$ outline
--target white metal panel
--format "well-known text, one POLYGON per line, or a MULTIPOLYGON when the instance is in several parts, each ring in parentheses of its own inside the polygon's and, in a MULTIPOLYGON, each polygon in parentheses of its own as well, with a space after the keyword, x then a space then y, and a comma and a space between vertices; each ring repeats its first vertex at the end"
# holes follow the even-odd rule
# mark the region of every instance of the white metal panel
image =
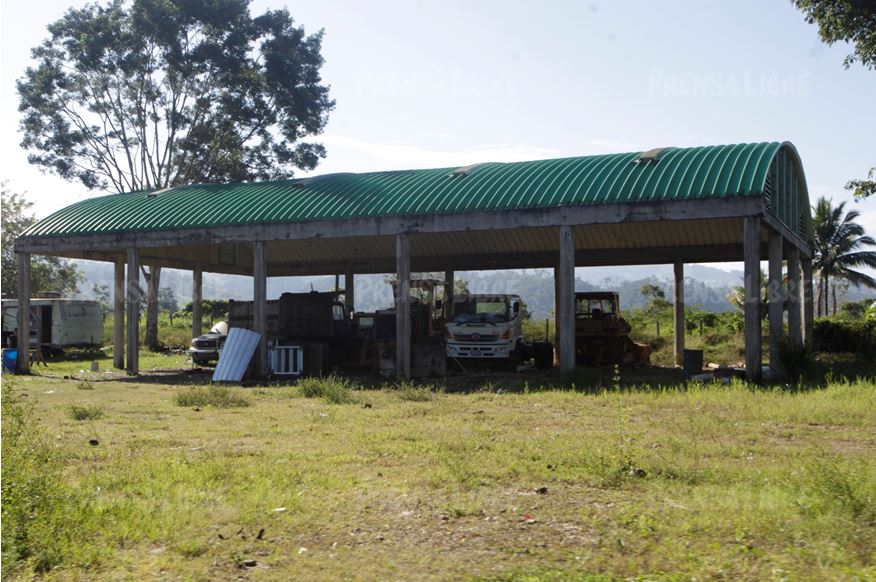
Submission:
POLYGON ((221 353, 211 381, 218 382, 240 382, 254 354, 261 335, 252 331, 240 328, 231 328, 221 353))

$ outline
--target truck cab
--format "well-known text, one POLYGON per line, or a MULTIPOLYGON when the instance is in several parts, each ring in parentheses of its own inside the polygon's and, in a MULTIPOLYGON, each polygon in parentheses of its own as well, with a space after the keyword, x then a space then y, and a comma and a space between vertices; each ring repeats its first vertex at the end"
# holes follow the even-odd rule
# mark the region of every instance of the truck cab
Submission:
POLYGON ((516 295, 483 295, 473 294, 454 297, 446 327, 447 356, 453 358, 475 358, 510 359, 514 357, 514 352, 518 342, 522 340, 521 298, 516 295))

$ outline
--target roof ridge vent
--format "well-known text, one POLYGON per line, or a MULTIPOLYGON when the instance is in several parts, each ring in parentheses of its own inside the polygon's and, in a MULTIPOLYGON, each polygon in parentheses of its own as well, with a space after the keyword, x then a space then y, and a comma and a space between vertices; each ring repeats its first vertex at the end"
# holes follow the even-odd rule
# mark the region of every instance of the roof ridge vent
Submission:
POLYGON ((323 180, 336 177, 345 176, 353 174, 352 172, 337 172, 335 173, 321 174, 319 175, 306 177, 298 179, 293 182, 292 186, 298 188, 305 188, 313 184, 323 180))
POLYGON ((667 150, 672 149, 669 147, 657 147, 659 148, 654 148, 638 154, 640 155, 632 162, 636 164, 656 164, 667 150))
POLYGON ((500 162, 482 162, 460 167, 450 172, 449 177, 466 177, 473 171, 479 167, 486 165, 494 164, 498 164, 500 162))

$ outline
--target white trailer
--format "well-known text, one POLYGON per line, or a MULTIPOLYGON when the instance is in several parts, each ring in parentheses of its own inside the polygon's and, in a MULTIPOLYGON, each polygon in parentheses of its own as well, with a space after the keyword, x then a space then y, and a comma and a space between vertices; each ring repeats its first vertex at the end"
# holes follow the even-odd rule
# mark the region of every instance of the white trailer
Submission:
MULTIPOLYGON (((37 344, 53 350, 58 350, 68 347, 94 347, 102 345, 103 337, 103 318, 99 303, 95 301, 57 298, 32 298, 31 303, 31 344, 37 344)), ((17 327, 18 305, 17 300, 2 300, 2 333, 5 345, 6 338, 17 327)))

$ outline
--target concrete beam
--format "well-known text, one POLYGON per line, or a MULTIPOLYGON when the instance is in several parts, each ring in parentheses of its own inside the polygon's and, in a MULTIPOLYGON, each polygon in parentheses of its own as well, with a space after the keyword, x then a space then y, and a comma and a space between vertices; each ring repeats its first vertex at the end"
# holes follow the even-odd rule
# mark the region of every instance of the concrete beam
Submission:
POLYGON ((253 330, 260 335, 259 343, 254 358, 254 371, 255 377, 260 379, 267 376, 267 299, 266 295, 267 283, 267 273, 265 257, 265 244, 262 240, 252 242, 253 258, 253 330))
POLYGON ((803 279, 802 286, 802 295, 803 307, 802 311, 803 319, 803 341, 812 344, 813 338, 814 306, 813 301, 813 268, 811 260, 805 259, 801 261, 803 279))
POLYGON ((18 352, 16 365, 18 373, 26 374, 30 372, 30 304, 31 286, 30 282, 31 272, 31 257, 29 253, 19 251, 18 256, 17 321, 18 333, 17 346, 18 352))
POLYGON ((674 263, 674 352, 676 365, 683 365, 685 343, 685 335, 686 331, 685 322, 684 287, 684 263, 680 261, 674 263))
POLYGON ((558 326, 559 332, 559 350, 561 371, 573 370, 575 366, 575 295, 574 271, 575 267, 574 254, 574 241, 572 227, 563 225, 560 229, 560 248, 558 270, 559 278, 557 320, 563 324, 558 326))
POLYGON ((804 258, 812 258, 812 251, 808 244, 795 233, 791 230, 777 218, 766 211, 762 218, 765 224, 782 236, 786 242, 798 250, 804 258))
POLYGON ((788 278, 788 282, 786 293, 788 304, 788 328, 791 341, 796 345, 802 344, 803 340, 803 332, 802 327, 804 298, 803 297, 803 287, 801 279, 801 273, 800 254, 797 248, 793 248, 789 250, 787 258, 788 278))
POLYGON ((455 270, 449 268, 444 270, 445 286, 445 292, 444 301, 445 305, 444 312, 444 317, 448 322, 452 314, 452 306, 455 293, 455 270))
POLYGON ((209 245, 225 242, 263 240, 293 240, 366 236, 393 236, 403 233, 431 233, 608 224, 727 218, 761 215, 766 211, 763 197, 740 196, 723 198, 637 203, 613 204, 441 214, 415 215, 396 217, 368 217, 346 220, 265 223, 153 231, 76 235, 61 237, 20 237, 15 244, 15 250, 42 253, 78 250, 115 250, 126 247, 169 247, 185 245, 209 245))
POLYGON ((411 271, 410 250, 410 239, 408 233, 401 233, 396 236, 396 273, 398 281, 396 303, 396 364, 397 376, 404 380, 410 380, 411 376, 411 318, 410 275, 411 271))
POLYGON ((784 286, 782 282, 783 242, 782 235, 771 230, 769 234, 768 283, 767 287, 768 307, 768 316, 770 332, 769 341, 769 367, 771 379, 778 379, 782 376, 779 364, 779 351, 784 331, 784 286))
POLYGON ((125 260, 115 260, 114 265, 113 313, 113 367, 120 370, 125 369, 125 260))
POLYGON ((202 319, 203 321, 202 304, 203 297, 202 288, 203 275, 202 270, 199 264, 193 270, 192 311, 192 337, 195 338, 202 335, 202 319))
POLYGON ((127 310, 126 316, 127 332, 127 366, 126 370, 128 375, 135 376, 139 374, 139 323, 140 303, 142 296, 142 290, 139 284, 140 266, 139 249, 130 246, 127 250, 126 292, 127 310))
POLYGON ((756 382, 761 381, 762 371, 761 320, 760 316, 761 308, 760 279, 760 244, 761 222, 759 217, 747 217, 744 222, 744 303, 745 349, 746 376, 750 380, 756 382))
POLYGON ((355 274, 351 271, 345 271, 345 278, 344 289, 345 305, 346 309, 349 314, 355 313, 355 274))

